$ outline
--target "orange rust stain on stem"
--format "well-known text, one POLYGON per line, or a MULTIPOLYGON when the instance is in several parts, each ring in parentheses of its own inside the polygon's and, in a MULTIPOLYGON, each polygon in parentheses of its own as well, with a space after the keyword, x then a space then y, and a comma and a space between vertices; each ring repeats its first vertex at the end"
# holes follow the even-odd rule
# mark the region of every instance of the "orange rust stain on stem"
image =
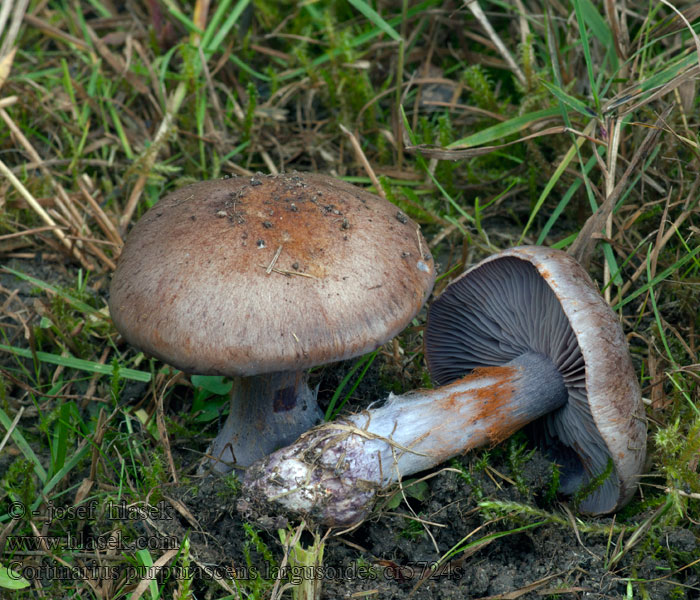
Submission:
POLYGON ((456 413, 465 402, 469 403, 471 416, 468 424, 478 427, 484 426, 483 430, 490 443, 495 444, 507 438, 526 423, 520 423, 521 419, 514 420, 510 409, 514 393, 516 388, 515 381, 520 372, 519 367, 507 366, 476 368, 472 373, 446 386, 447 396, 440 402, 442 411, 456 413), (486 385, 479 385, 480 380, 493 382, 486 385), (461 389, 465 385, 469 386, 468 390, 461 389))
POLYGON ((519 429, 523 424, 512 419, 511 405, 515 391, 515 380, 521 371, 518 367, 503 366, 501 367, 488 367, 477 369, 470 376, 485 377, 498 377, 497 382, 491 385, 478 390, 475 399, 475 411, 473 419, 475 423, 482 423, 486 426, 484 430, 491 444, 494 445, 509 437, 519 429))
POLYGON ((522 370, 516 366, 480 367, 468 375, 440 388, 438 397, 433 400, 432 408, 444 425, 435 427, 428 434, 432 440, 429 451, 437 464, 457 454, 485 444, 494 444, 510 435, 525 423, 513 423, 511 404, 522 370), (472 433, 470 447, 464 447, 454 440, 456 429, 468 430, 472 433))
POLYGON ((454 396, 457 400, 466 393, 479 400, 483 400, 490 399, 493 392, 500 389, 504 385, 512 381, 513 377, 518 373, 519 368, 511 366, 493 366, 491 367, 482 367, 475 369, 468 375, 456 380, 448 385, 442 387, 443 390, 448 391, 452 389, 455 391, 449 392, 451 398, 454 396), (479 382, 486 380, 495 380, 493 384, 477 386, 479 382), (466 385, 472 386, 470 384, 476 384, 474 388, 470 387, 466 390, 459 389, 466 385))

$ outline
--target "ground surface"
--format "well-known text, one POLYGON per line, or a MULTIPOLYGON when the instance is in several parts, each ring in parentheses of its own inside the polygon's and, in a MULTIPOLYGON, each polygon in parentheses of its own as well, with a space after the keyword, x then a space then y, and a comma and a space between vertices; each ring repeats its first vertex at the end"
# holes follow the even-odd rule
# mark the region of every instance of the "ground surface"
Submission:
MULTIPOLYGON (((700 188, 697 5, 678 2, 681 17, 664 3, 631 7, 629 2, 551 2, 544 13, 539 2, 304 2, 91 2, 13 2, 0 34, 0 598, 301 598, 313 572, 322 582, 307 598, 450 598, 700 599, 700 413, 698 344, 700 188), (594 518, 577 513, 574 501, 557 493, 556 474, 550 461, 521 433, 497 446, 469 453, 384 494, 369 519, 350 531, 302 530, 279 513, 248 521, 237 511, 241 491, 235 477, 199 477, 196 468, 219 426, 228 381, 184 375, 133 349, 116 333, 106 308, 110 278, 126 234, 141 215, 165 193, 199 179, 295 170, 330 173, 383 195, 419 224, 441 271, 433 297, 464 269, 497 250, 523 243, 562 247, 580 258, 620 318, 645 399, 649 429, 648 460, 633 502, 616 514, 594 518), (315 571, 294 571, 278 530, 286 528, 308 549, 316 534, 327 537, 315 571)), ((324 409, 336 398, 343 411, 359 410, 388 395, 431 385, 421 352, 425 308, 399 337, 367 357, 317 368, 310 375, 324 409)))

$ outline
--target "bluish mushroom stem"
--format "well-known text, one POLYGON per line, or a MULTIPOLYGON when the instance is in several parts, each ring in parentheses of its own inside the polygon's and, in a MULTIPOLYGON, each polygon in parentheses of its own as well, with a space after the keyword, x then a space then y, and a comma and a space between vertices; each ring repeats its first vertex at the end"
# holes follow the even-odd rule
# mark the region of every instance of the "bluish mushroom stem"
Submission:
POLYGON ((434 467, 448 459, 471 449, 503 440, 525 425, 564 405, 568 396, 563 379, 551 360, 540 354, 529 352, 501 366, 483 367, 452 383, 435 389, 414 391, 401 396, 390 396, 384 405, 317 427, 306 433, 295 443, 272 454, 248 469, 244 482, 244 494, 256 501, 277 504, 281 509, 309 516, 316 521, 331 525, 350 525, 365 517, 378 490, 408 475, 434 467))
POLYGON ((227 473, 233 470, 247 467, 274 451, 294 441, 298 436, 318 423, 323 417, 316 400, 316 392, 309 388, 304 370, 235 378, 230 399, 228 417, 207 451, 208 458, 203 465, 202 471, 212 470, 216 472, 227 473))

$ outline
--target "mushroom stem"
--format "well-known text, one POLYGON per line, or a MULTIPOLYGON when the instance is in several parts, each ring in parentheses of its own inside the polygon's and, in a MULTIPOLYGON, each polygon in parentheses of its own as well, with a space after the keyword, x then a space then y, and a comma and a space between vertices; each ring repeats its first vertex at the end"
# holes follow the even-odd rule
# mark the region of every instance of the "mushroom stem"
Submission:
POLYGON ((543 355, 529 352, 501 366, 481 368, 450 384, 435 389, 414 391, 398 397, 391 395, 382 407, 368 410, 345 419, 322 425, 306 433, 295 443, 268 456, 248 469, 245 477, 242 509, 254 508, 261 502, 268 511, 272 503, 279 510, 305 515, 318 522, 333 526, 354 524, 366 516, 379 489, 406 476, 435 466, 454 456, 476 447, 501 441, 528 423, 564 405, 567 400, 567 393, 562 377, 553 363, 543 355))
POLYGON ((309 388, 304 370, 235 378, 231 394, 229 416, 206 452, 210 458, 203 466, 202 471, 209 469, 226 474, 235 468, 246 467, 270 453, 290 443, 321 420, 323 415, 316 401, 316 392, 309 388))

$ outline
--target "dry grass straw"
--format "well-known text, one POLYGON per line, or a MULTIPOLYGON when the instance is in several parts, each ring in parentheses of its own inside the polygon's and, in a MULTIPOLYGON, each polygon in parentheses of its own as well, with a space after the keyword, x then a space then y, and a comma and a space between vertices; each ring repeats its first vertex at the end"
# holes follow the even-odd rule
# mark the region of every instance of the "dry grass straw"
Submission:
MULTIPOLYGON (((619 143, 619 125, 615 125, 611 138, 610 149, 607 167, 601 167, 605 176, 606 196, 604 201, 595 213, 589 217, 568 251, 585 269, 589 266, 595 242, 595 235, 604 229, 610 239, 612 235, 612 211, 623 192, 627 189, 631 176, 637 169, 642 161, 646 159, 656 144, 666 118, 672 110, 672 106, 668 106, 659 117, 656 123, 649 131, 638 149, 634 154, 620 180, 615 183, 615 170, 617 162, 619 143)), ((608 283, 610 274, 608 269, 606 273, 608 283)))
POLYGON ((478 0, 464 0, 464 4, 468 7, 487 34, 489 38, 514 74, 523 86, 527 86, 527 80, 522 70, 500 37, 494 29, 483 10, 481 8, 478 0))
POLYGON ((176 116, 182 105, 186 92, 186 84, 181 82, 168 100, 164 117, 152 142, 147 151, 136 167, 142 171, 133 187, 119 222, 123 233, 132 220, 142 193, 152 169, 172 127, 176 116))

